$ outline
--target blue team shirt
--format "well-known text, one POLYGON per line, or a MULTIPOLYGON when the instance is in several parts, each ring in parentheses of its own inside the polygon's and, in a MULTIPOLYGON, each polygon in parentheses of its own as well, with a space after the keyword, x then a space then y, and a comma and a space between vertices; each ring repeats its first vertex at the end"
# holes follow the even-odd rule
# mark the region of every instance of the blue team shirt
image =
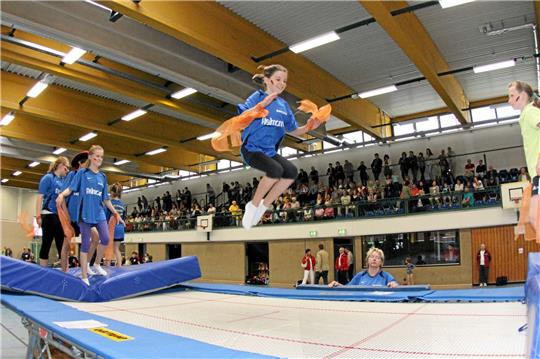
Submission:
MULTIPOLYGON (((243 147, 250 152, 262 152, 271 158, 276 155, 278 147, 286 132, 292 132, 298 127, 293 113, 289 105, 284 99, 278 97, 270 104, 266 108, 270 113, 265 117, 256 119, 243 131, 242 136, 243 147)), ((268 95, 262 90, 258 90, 248 97, 246 102, 237 106, 239 114, 253 107, 261 101, 268 95)))
POLYGON ((80 169, 71 182, 69 187, 72 192, 79 192, 80 204, 78 208, 77 213, 73 220, 78 222, 81 221, 90 224, 95 224, 106 220, 105 209, 103 201, 109 199, 107 181, 106 176, 101 172, 95 173, 88 169, 80 169))
POLYGON ((39 184, 39 193, 43 195, 43 199, 42 208, 56 214, 57 212, 56 200, 58 196, 62 191, 64 181, 62 177, 58 177, 53 173, 48 173, 42 177, 39 184))
MULTIPOLYGON (((76 222, 77 220, 77 213, 80 203, 80 199, 79 192, 73 192, 70 196, 66 198, 66 204, 71 221, 76 222)), ((63 191, 68 188, 70 188, 71 183, 74 179, 78 171, 70 171, 64 181, 64 184, 62 190, 63 191)))
POLYGON ((347 285, 353 285, 376 286, 386 286, 390 282, 395 281, 394 277, 388 273, 381 270, 380 272, 373 277, 370 276, 367 270, 357 273, 353 278, 347 285))
MULTIPOLYGON (((111 203, 117 212, 121 217, 124 221, 126 218, 126 206, 121 200, 117 199, 111 199, 111 203)), ((124 225, 120 223, 119 223, 115 226, 114 233, 114 238, 112 239, 124 239, 124 225)), ((109 220, 112 215, 112 214, 108 208, 107 207, 106 212, 107 221, 110 221, 109 220)))

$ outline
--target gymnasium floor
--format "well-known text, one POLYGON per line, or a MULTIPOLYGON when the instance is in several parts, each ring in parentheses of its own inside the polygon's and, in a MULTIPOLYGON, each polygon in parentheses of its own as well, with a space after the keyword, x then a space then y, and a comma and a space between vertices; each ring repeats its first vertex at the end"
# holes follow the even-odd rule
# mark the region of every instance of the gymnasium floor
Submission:
POLYGON ((157 294, 106 303, 64 303, 70 306, 105 317, 156 330, 234 349, 280 357, 373 358, 512 358, 525 357, 525 332, 517 332, 526 321, 526 306, 518 302, 500 303, 388 303, 358 302, 341 302, 252 297, 190 291, 157 294))

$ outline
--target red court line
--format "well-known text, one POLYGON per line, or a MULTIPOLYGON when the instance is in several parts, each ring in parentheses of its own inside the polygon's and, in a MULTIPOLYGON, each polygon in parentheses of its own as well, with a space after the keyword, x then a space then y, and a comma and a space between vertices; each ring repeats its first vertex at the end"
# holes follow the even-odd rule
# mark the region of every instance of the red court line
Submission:
MULTIPOLYGON (((496 357, 506 358, 515 357, 524 357, 524 354, 508 353, 476 354, 478 353, 449 353, 439 352, 409 351, 393 349, 386 349, 340 345, 295 339, 283 337, 272 336, 247 332, 231 329, 216 327, 204 324, 173 319, 157 315, 137 312, 126 309, 120 309, 116 308, 116 311, 130 313, 165 321, 205 329, 241 335, 244 336, 253 337, 271 340, 299 344, 312 345, 316 346, 339 349, 354 350, 373 352, 382 352, 409 355, 419 355, 441 357, 456 357, 460 356, 465 357, 491 358, 496 357)), ((380 333, 376 332, 369 337, 370 339, 380 333)), ((101 305, 104 307, 113 308, 105 305, 101 305)), ((430 304, 425 302, 424 306, 430 304)), ((407 316, 414 314, 414 311, 407 316)), ((417 309, 420 310, 423 306, 417 309)))
MULTIPOLYGON (((406 312, 396 312, 364 310, 354 310, 334 309, 298 306, 289 306, 266 304, 266 303, 262 306, 267 307, 283 308, 299 310, 318 311, 330 312, 357 313, 379 314, 398 315, 403 315, 408 313, 406 312)), ((521 317, 525 318, 527 314, 501 314, 463 313, 419 313, 416 315, 427 316, 447 316, 454 317, 458 316, 463 317, 521 317)), ((240 305, 261 306, 259 303, 249 303, 239 302, 223 299, 217 299, 213 300, 206 300, 209 302, 216 302, 240 305)), ((466 306, 469 303, 459 303, 466 306)), ((256 297, 263 299, 268 299, 265 297, 256 297)), ((204 301, 202 298, 193 297, 199 299, 204 301)), ((287 298, 276 298, 279 299, 289 299, 287 298)), ((331 303, 340 303, 332 301, 331 303)), ((435 303, 426 303, 430 305, 435 303)), ((399 304, 398 302, 393 304, 399 304)))
POLYGON ((280 311, 275 311, 273 312, 262 314, 251 316, 246 317, 229 321, 226 323, 231 323, 245 320, 254 319, 264 317, 267 315, 273 314, 280 313, 280 311))
POLYGON ((372 334, 352 344, 348 347, 342 349, 329 355, 325 356, 325 359, 333 358, 346 352, 382 334, 414 315, 426 306, 427 306, 427 302, 426 304, 422 305, 417 308, 412 312, 408 313, 392 323, 372 334))

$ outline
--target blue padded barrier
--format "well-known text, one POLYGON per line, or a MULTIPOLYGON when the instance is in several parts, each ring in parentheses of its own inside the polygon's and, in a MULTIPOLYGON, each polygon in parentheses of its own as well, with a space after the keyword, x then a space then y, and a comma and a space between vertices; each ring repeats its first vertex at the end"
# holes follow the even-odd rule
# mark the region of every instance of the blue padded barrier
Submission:
POLYGON ((108 272, 108 276, 90 276, 90 287, 83 283, 79 276, 79 269, 72 270, 68 273, 64 273, 60 270, 43 267, 8 257, 0 256, 0 284, 3 289, 16 292, 35 294, 55 299, 75 301, 95 302, 126 298, 156 291, 176 285, 189 280, 199 278, 201 274, 197 258, 193 256, 133 266, 115 267, 102 267, 108 272))
POLYGON ((261 286, 238 285, 199 283, 183 283, 182 287, 200 291, 218 293, 267 297, 272 297, 294 299, 321 300, 358 301, 397 302, 407 302, 413 300, 417 297, 427 295, 432 290, 423 290, 411 292, 398 290, 392 291, 385 288, 380 288, 372 287, 363 291, 353 290, 349 291, 340 289, 323 287, 319 290, 303 290, 276 288, 261 286))
POLYGON ((415 302, 419 301, 432 302, 498 302, 521 301, 525 298, 523 286, 500 288, 480 288, 460 290, 422 290, 428 286, 411 286, 412 290, 406 286, 401 286, 396 288, 380 287, 348 286, 329 288, 325 286, 300 286, 296 289, 273 288, 262 286, 236 285, 201 283, 190 283, 184 283, 181 287, 200 291, 229 294, 269 297, 277 297, 293 299, 330 300, 364 301, 387 302, 415 302))
MULTIPOLYGON (((374 291, 374 286, 353 285, 349 285, 330 288, 326 285, 300 285, 295 288, 301 290, 315 290, 322 291, 320 290, 335 291, 374 291)), ((399 286, 394 288, 386 287, 375 287, 377 291, 402 292, 406 292, 427 291, 431 290, 431 285, 412 285, 410 286, 399 286)))
POLYGON ((179 357, 190 358, 271 358, 268 356, 235 350, 222 347, 179 336, 164 333, 110 319, 79 310, 49 299, 30 295, 8 294, 2 294, 1 302, 21 316, 29 319, 42 327, 83 348, 95 353, 100 357, 107 358, 175 358, 179 357), (59 321, 79 321, 82 320, 96 320, 107 325, 107 329, 132 337, 132 339, 118 342, 92 332, 87 329, 65 329, 53 323, 59 321))

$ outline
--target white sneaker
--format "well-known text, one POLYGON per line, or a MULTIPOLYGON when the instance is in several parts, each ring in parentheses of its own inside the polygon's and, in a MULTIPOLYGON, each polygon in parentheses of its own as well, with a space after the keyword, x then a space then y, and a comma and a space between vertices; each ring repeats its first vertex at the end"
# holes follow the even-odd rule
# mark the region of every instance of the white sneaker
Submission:
POLYGON ((87 274, 90 276, 96 275, 96 274, 91 268, 90 264, 87 264, 87 274))
POLYGON ((89 279, 87 278, 81 278, 82 281, 88 286, 90 286, 89 279))
POLYGON ((96 275, 107 276, 108 274, 100 265, 96 265, 95 263, 94 268, 96 275))
POLYGON ((254 216, 256 215, 257 209, 253 204, 251 200, 250 202, 247 203, 245 207, 245 211, 242 220, 242 226, 246 229, 250 229, 253 225, 254 216))
POLYGON ((261 220, 268 208, 269 207, 264 206, 264 200, 261 200, 261 201, 258 207, 256 207, 256 211, 255 215, 253 219, 252 226, 257 226, 258 224, 261 220))

